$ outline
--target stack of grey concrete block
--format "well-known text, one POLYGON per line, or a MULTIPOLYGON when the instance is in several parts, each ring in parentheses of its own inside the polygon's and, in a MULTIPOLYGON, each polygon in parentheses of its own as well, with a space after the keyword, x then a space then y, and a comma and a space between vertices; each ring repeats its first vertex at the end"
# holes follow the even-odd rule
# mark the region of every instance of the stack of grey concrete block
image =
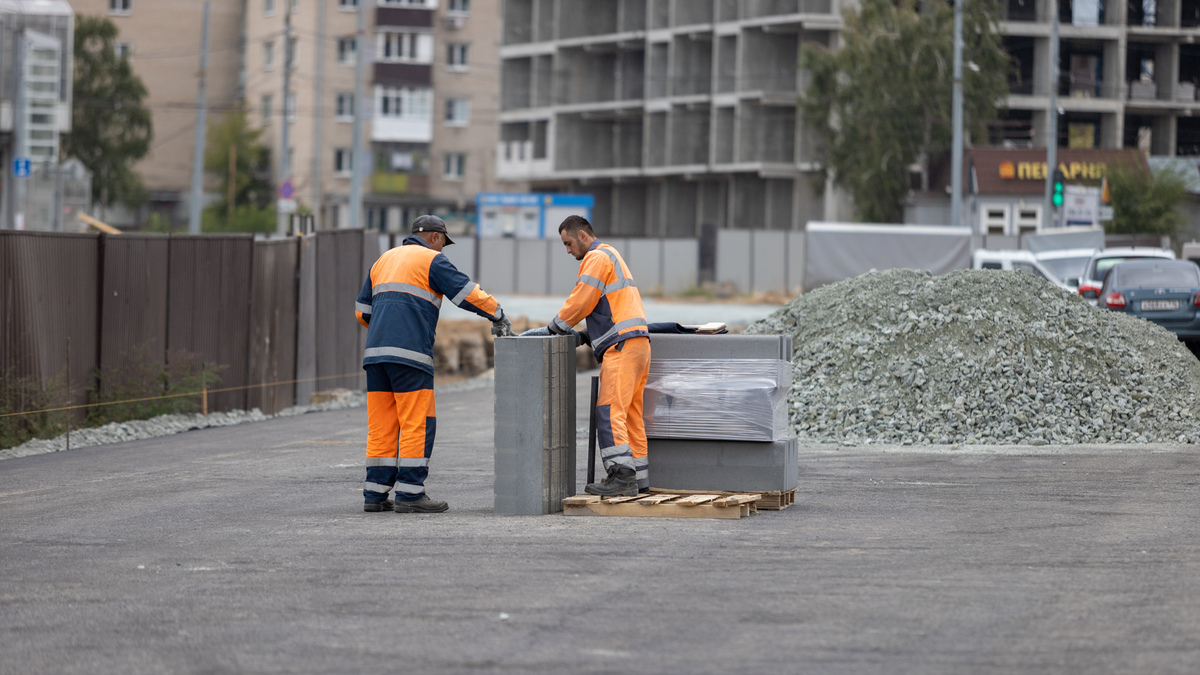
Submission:
POLYGON ((792 339, 790 335, 689 335, 657 334, 652 337, 652 370, 661 376, 648 382, 644 399, 649 447, 650 479, 651 487, 684 490, 756 491, 786 491, 798 486, 798 443, 787 431, 786 395, 792 384, 792 339), (655 419, 655 411, 663 399, 687 390, 686 374, 694 373, 694 389, 711 389, 702 396, 677 398, 669 402, 670 416, 655 419), (774 387, 769 395, 760 395, 763 379, 769 379, 774 387), (722 425, 717 403, 722 401, 728 424, 722 425), (689 400, 697 402, 689 412, 689 400))
POLYGON ((538 515, 562 511, 562 499, 575 494, 576 468, 575 424, 576 406, 575 352, 577 340, 574 336, 496 338, 495 345, 494 512, 502 514, 538 515))

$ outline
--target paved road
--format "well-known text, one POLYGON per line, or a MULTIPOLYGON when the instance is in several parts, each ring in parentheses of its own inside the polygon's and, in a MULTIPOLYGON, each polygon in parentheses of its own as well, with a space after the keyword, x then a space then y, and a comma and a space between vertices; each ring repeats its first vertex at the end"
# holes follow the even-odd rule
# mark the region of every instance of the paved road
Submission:
POLYGON ((1117 453, 1077 449, 1066 455, 886 453, 864 448, 811 448, 801 457, 802 487, 795 508, 739 521, 494 516, 491 508, 491 388, 440 397, 438 443, 429 491, 451 502, 452 512, 439 515, 366 514, 360 510, 365 411, 356 409, 4 461, 0 477, 0 673, 765 673, 1196 673, 1200 667, 1200 523, 1197 514, 1200 455, 1148 446, 1117 453))

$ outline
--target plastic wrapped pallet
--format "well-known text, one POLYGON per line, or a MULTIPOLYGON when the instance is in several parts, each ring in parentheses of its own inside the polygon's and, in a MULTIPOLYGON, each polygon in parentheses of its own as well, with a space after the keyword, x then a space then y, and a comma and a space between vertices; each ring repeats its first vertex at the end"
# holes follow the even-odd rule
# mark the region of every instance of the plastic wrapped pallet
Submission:
POLYGON ((786 398, 791 385, 791 363, 777 359, 652 359, 643 398, 646 433, 649 438, 752 441, 770 442, 788 437, 786 398))

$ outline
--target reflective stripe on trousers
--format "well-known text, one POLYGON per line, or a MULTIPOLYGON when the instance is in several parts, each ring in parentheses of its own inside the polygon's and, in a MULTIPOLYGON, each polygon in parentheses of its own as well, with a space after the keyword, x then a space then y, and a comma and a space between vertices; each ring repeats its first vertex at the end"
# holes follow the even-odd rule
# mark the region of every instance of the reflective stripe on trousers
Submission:
POLYGON ((642 408, 643 392, 647 379, 650 360, 650 343, 647 337, 636 337, 625 340, 608 350, 601 365, 600 382, 596 413, 598 446, 606 471, 616 466, 625 466, 639 473, 639 486, 648 487, 648 455, 642 408))
POLYGON ((394 363, 379 363, 365 366, 368 388, 368 434, 364 498, 378 502, 394 487, 394 501, 408 501, 418 499, 423 492, 436 431, 436 411, 432 376, 418 369, 394 363))

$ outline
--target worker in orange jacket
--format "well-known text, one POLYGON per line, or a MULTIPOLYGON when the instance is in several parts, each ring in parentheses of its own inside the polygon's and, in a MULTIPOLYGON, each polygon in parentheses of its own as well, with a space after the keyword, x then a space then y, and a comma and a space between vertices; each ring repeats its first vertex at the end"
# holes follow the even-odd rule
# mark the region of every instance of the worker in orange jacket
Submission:
POLYGON ((643 417, 643 392, 647 379, 651 353, 648 328, 640 295, 631 273, 616 249, 598 240, 589 221, 579 216, 569 216, 558 227, 561 239, 569 254, 581 261, 579 275, 574 289, 548 328, 553 334, 569 334, 577 323, 586 318, 586 331, 601 368, 596 414, 599 451, 608 475, 601 482, 587 485, 585 491, 590 494, 609 496, 632 496, 649 488, 648 449, 643 417))
POLYGON ((433 387, 434 368, 433 349, 436 327, 444 295, 453 303, 493 322, 493 335, 512 335, 511 324, 495 299, 455 267, 441 251, 444 246, 453 244, 440 217, 428 215, 417 218, 403 244, 384 253, 373 266, 356 302, 356 319, 368 329, 363 364, 367 379, 368 434, 364 491, 365 512, 385 511, 434 513, 447 511, 447 502, 429 498, 424 485, 433 448, 436 425, 436 410, 433 387), (394 490, 394 500, 388 500, 386 495, 394 490))

